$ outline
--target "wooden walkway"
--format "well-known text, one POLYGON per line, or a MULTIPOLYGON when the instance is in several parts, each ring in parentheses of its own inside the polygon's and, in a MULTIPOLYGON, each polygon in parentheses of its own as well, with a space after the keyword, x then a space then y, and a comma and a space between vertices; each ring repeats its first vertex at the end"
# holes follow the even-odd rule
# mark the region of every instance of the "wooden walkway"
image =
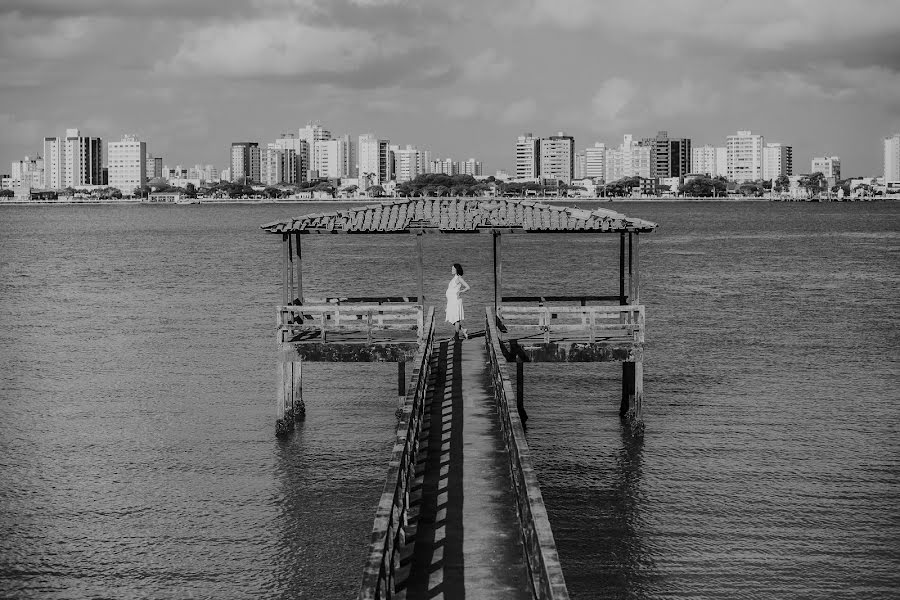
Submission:
POLYGON ((493 395, 487 354, 482 338, 466 341, 436 341, 424 409, 424 419, 416 465, 416 475, 410 490, 410 515, 405 547, 401 550, 401 571, 397 583, 408 599, 517 599, 532 598, 531 584, 526 566, 509 467, 509 460, 493 395))

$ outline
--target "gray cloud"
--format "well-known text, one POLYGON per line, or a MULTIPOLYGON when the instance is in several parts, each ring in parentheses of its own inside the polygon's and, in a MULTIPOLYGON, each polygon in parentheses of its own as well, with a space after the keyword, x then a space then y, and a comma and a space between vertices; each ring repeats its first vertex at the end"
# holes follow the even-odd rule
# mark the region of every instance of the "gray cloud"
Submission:
POLYGON ((145 17, 168 18, 196 18, 205 19, 215 16, 250 14, 248 3, 237 0, 52 0, 5 0, 0 6, 0 16, 16 15, 26 19, 53 19, 87 17, 145 17))

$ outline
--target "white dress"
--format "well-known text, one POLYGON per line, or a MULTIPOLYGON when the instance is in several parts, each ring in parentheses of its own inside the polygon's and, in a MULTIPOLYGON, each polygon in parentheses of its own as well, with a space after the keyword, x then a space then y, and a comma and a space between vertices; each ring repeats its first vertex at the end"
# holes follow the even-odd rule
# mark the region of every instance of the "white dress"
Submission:
POLYGON ((463 305, 460 297, 460 293, 462 286, 459 275, 455 275, 449 283, 446 293, 447 304, 446 307, 446 321, 452 324, 464 320, 464 314, 463 305))

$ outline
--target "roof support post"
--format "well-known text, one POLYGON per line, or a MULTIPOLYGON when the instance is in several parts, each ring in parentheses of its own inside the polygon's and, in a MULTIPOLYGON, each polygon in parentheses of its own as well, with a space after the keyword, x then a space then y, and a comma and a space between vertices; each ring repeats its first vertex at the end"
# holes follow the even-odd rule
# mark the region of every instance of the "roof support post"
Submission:
POLYGON ((628 234, 628 304, 634 304, 633 274, 633 236, 630 231, 628 234))
POLYGON ((640 282, 639 267, 640 257, 639 234, 636 230, 634 233, 633 254, 634 252, 633 261, 633 267, 634 271, 633 280, 633 300, 631 303, 636 305, 640 303, 640 282))
POLYGON ((287 233, 288 261, 287 269, 288 271, 288 299, 289 303, 293 304, 294 298, 295 281, 294 264, 294 256, 292 235, 287 233))
POLYGON ((304 300, 303 296, 302 273, 302 260, 301 241, 301 237, 299 233, 295 233, 296 259, 295 263, 296 267, 297 292, 296 299, 302 305, 304 300))
POLYGON ((625 289, 625 232, 620 233, 619 256, 619 293, 620 305, 626 304, 625 289))
POLYGON ((289 234, 282 234, 282 240, 283 255, 282 266, 282 284, 283 288, 282 301, 282 305, 289 305, 288 272, 290 259, 289 234))
POLYGON ((493 246, 493 264, 494 286, 494 310, 495 316, 499 317, 499 308, 502 303, 501 278, 502 265, 501 248, 501 236, 500 232, 496 230, 492 230, 493 246))
POLYGON ((423 250, 423 241, 424 235, 421 231, 416 234, 416 252, 417 256, 416 267, 417 285, 418 303, 422 306, 423 314, 425 309, 424 286, 423 250))

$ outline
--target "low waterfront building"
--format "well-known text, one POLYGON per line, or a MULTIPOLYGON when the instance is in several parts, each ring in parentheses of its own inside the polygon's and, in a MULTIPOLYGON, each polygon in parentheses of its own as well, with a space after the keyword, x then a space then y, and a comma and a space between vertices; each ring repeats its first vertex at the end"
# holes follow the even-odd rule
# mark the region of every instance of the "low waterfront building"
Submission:
POLYGON ((816 157, 811 160, 811 173, 821 172, 827 179, 834 179, 835 181, 839 181, 841 177, 841 169, 840 158, 836 156, 826 156, 822 157, 816 157))

